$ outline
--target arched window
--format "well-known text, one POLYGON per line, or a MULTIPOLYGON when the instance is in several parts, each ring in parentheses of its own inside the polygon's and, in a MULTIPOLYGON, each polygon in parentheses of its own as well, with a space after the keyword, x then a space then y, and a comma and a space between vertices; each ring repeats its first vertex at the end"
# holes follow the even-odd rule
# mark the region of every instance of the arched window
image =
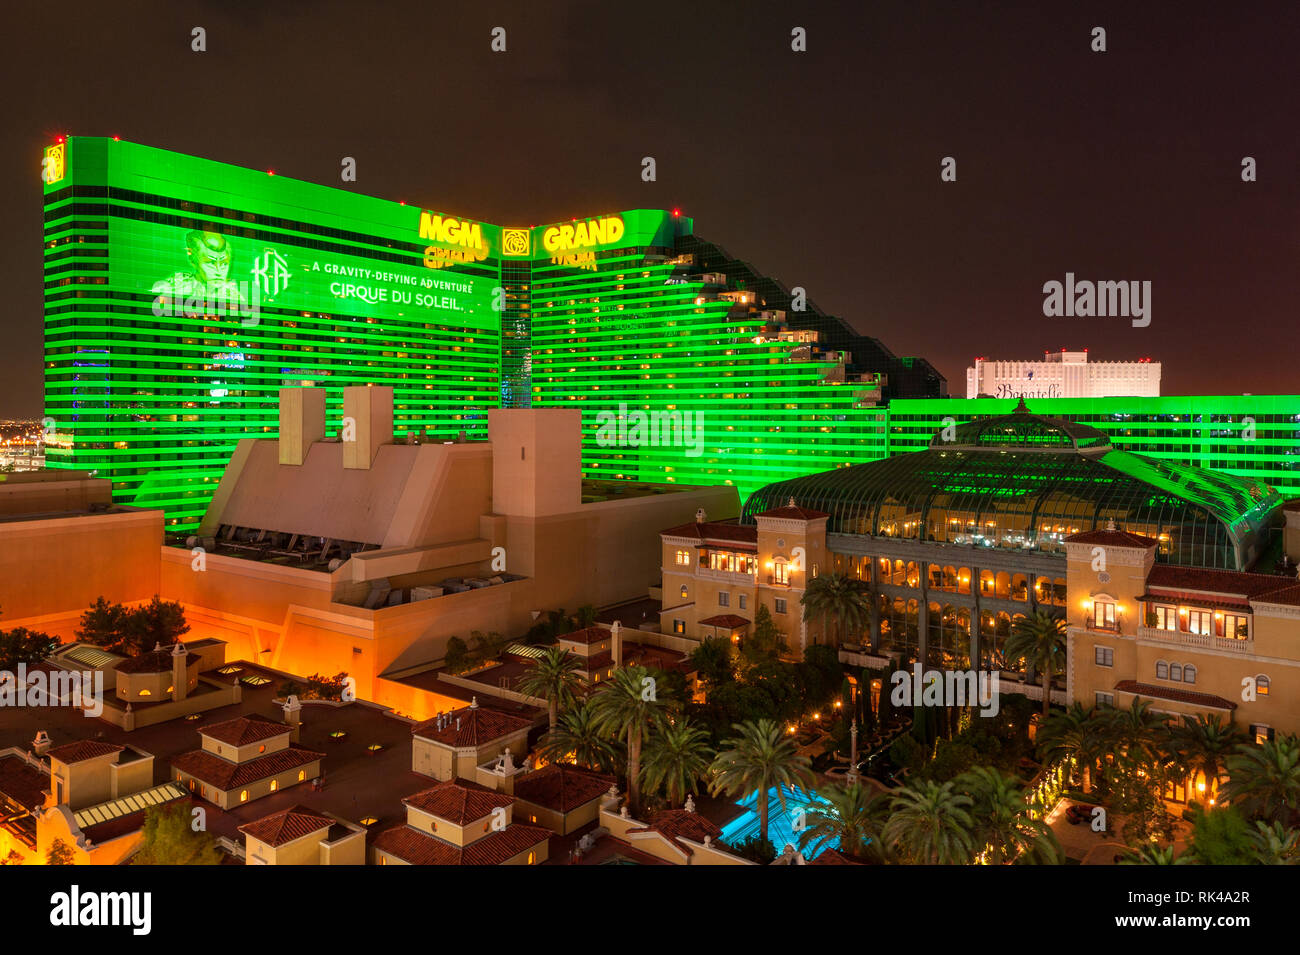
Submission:
POLYGON ((1011 599, 1011 575, 1006 571, 997 573, 996 578, 996 597, 1002 599, 1011 599))
POLYGON ((686 585, 682 585, 680 588, 680 596, 682 599, 686 599, 688 595, 688 589, 686 585))
POLYGON ((906 574, 907 586, 914 588, 919 587, 920 577, 919 565, 915 562, 908 562, 906 574))
POLYGON ((272 779, 270 785, 270 791, 274 792, 278 790, 279 786, 278 780, 272 779))
POLYGON ((1269 695, 1270 687, 1270 679, 1266 675, 1260 674, 1255 677, 1257 696, 1264 696, 1269 695))
POLYGON ((536 860, 536 855, 534 851, 529 851, 527 858, 527 865, 534 865, 536 860))
POLYGON ((1023 602, 1027 601, 1028 597, 1028 579, 1026 575, 1017 573, 1012 576, 1011 585, 1011 599, 1023 602))
POLYGON ((1169 679, 1169 664, 1165 661, 1161 660, 1156 662, 1156 677, 1159 679, 1169 679))
POLYGON ((248 801, 248 790, 242 790, 239 798, 241 803, 248 801))
POLYGON ((1183 670, 1182 665, 1175 663, 1170 665, 1169 670, 1169 680, 1176 682, 1182 682, 1183 676, 1183 670))
POLYGON ((1184 665, 1183 674, 1183 682, 1191 684, 1195 684, 1196 680, 1197 668, 1193 664, 1184 665))
POLYGON ((305 770, 299 770, 298 775, 298 781, 301 782, 305 780, 305 770))
POLYGON ((995 576, 993 572, 989 570, 981 570, 979 576, 979 593, 988 596, 992 596, 995 591, 995 576))
POLYGON ((971 594, 971 571, 969 567, 959 567, 957 574, 957 592, 964 594, 971 594))

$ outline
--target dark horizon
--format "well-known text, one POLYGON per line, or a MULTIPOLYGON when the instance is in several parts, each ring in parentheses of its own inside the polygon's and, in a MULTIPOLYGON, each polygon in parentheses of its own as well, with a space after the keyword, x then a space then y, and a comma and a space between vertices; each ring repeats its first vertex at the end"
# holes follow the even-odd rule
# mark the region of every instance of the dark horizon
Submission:
POLYGON ((10 12, 1 76, 28 95, 12 99, 0 177, 12 224, 0 255, 0 277, 11 292, 0 364, 0 418, 41 415, 41 149, 58 135, 108 135, 502 224, 540 223, 603 210, 679 207, 702 234, 903 355, 925 356, 947 377, 950 394, 965 394, 965 369, 977 355, 1023 361, 1060 348, 1087 349, 1094 360, 1161 360, 1163 394, 1300 393, 1285 302, 1300 298, 1300 147, 1295 56, 1300 14, 1293 6, 1148 10, 1101 2, 1057 11, 1020 3, 995 11, 913 4, 821 6, 811 12, 775 3, 748 4, 742 14, 697 5, 687 20, 577 2, 561 9, 437 10, 410 2, 289 4, 263 10, 232 4, 66 6, 56 35, 41 7, 10 12), (1152 323, 1137 329, 1124 318, 1044 318, 1042 285, 1069 272, 1081 279, 1151 281, 1152 323), (340 159, 356 157, 358 181, 339 182, 340 159), (808 53, 789 50, 793 26, 807 28, 808 53), (508 53, 492 53, 490 29, 506 27, 508 53), (641 157, 656 157, 658 182, 641 182, 641 157), (207 29, 207 53, 190 51, 191 27, 207 29), (940 159, 956 158, 957 182, 940 182, 940 159), (1107 53, 1090 50, 1092 27, 1106 28, 1107 53), (1240 179, 1245 155, 1257 161, 1258 182, 1240 179))

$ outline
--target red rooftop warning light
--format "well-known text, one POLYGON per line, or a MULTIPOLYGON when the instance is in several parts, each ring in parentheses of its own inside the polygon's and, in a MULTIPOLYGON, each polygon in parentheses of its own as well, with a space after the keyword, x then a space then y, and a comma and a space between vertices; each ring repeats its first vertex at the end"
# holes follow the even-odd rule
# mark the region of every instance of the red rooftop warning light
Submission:
POLYGON ((673 217, 680 217, 681 213, 680 208, 673 208, 672 213, 673 217))

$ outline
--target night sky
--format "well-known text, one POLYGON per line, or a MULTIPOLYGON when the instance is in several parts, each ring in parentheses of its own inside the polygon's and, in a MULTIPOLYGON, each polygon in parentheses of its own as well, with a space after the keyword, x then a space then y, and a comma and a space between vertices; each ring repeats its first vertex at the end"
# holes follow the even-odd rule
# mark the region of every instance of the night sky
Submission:
POLYGON ((0 150, 1 280, 0 417, 41 413, 41 149, 58 134, 109 135, 503 224, 530 224, 631 207, 682 208, 703 235, 883 342, 898 355, 925 355, 948 377, 950 393, 965 395, 965 368, 975 356, 1024 360, 1064 346, 1089 349, 1093 358, 1163 360, 1165 393, 1300 393, 1296 320, 1300 284, 1300 3, 966 3, 705 3, 354 3, 63 3, 6 7, 0 40, 4 147, 0 150), (1082 279, 1152 281, 1152 325, 1134 329, 1125 318, 1044 318, 1042 285, 1069 272, 1082 279), (358 182, 340 183, 343 156, 357 158, 358 182), (807 28, 808 53, 789 50, 793 26, 807 28), (508 53, 490 52, 490 30, 507 29, 508 53), (190 51, 193 26, 207 28, 208 53, 190 51), (940 182, 940 159, 956 158, 958 182, 940 182), (658 182, 641 181, 641 157, 657 159, 658 182), (1258 160, 1258 182, 1240 181, 1244 156, 1258 160), (1094 26, 1107 29, 1107 53, 1090 51, 1094 26))

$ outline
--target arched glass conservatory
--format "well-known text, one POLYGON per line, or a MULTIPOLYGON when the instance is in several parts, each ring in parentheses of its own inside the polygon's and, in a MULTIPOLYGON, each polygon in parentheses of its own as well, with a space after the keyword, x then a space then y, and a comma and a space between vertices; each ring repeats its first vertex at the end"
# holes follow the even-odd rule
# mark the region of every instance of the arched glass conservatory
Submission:
POLYGON ((795 499, 802 506, 828 512, 827 533, 904 539, 1064 554, 1064 538, 1071 534, 1106 527, 1106 523, 1160 540, 1159 559, 1168 563, 1245 570, 1266 545, 1280 512, 1281 496, 1265 483, 1200 468, 1180 466, 1113 449, 1105 433, 1082 424, 1032 415, 1022 405, 1015 414, 952 426, 936 434, 926 450, 767 485, 748 497, 741 521, 795 499))

